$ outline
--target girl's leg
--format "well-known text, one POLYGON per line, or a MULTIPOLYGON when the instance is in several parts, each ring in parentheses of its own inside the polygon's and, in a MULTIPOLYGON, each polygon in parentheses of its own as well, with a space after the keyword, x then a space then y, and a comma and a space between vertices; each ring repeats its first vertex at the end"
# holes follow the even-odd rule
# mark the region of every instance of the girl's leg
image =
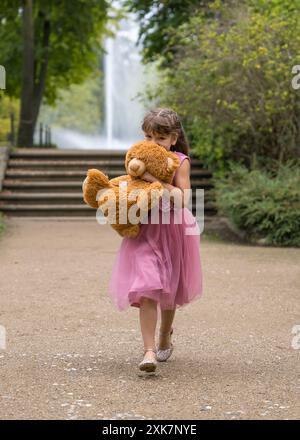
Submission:
POLYGON ((169 348, 170 348, 170 333, 172 326, 173 321, 175 316, 176 308, 175 309, 165 310, 161 310, 161 323, 160 327, 159 344, 159 348, 162 350, 169 348))
MULTIPOLYGON (((155 333, 157 321, 157 302, 151 299, 146 297, 142 297, 140 301, 140 323, 143 340, 145 350, 151 348, 155 351, 155 333)), ((148 351, 145 353, 145 357, 152 359, 155 358, 155 353, 148 351)))

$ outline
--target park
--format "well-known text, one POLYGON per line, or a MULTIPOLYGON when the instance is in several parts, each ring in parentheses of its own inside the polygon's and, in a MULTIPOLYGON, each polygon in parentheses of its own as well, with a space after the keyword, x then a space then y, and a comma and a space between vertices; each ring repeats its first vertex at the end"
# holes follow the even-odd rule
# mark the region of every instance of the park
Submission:
MULTIPOLYGON (((0 420, 161 420, 167 425, 169 420, 297 420, 300 416, 300 112, 300 91, 297 86, 300 42, 300 0, 210 0, 200 1, 77 0, 71 1, 1 0, 0 21, 0 420), (195 252, 185 247, 186 273, 180 278, 169 269, 183 235, 180 228, 195 216, 201 232, 186 234, 187 243, 197 243, 202 260, 195 271, 203 277, 201 297, 179 307, 174 318, 173 353, 166 362, 159 362, 154 373, 138 370, 143 353, 143 341, 136 307, 119 312, 109 293, 112 270, 122 250, 136 239, 117 233, 103 213, 105 197, 117 195, 126 213, 122 223, 138 224, 143 232, 149 227, 133 204, 136 194, 130 199, 123 187, 100 191, 92 206, 83 198, 88 170, 101 170, 109 182, 131 173, 125 166, 127 153, 134 143, 144 141, 142 122, 149 111, 157 110, 175 130, 169 133, 165 124, 157 158, 170 153, 169 160, 139 159, 135 161, 167 176, 163 184, 187 195, 189 219, 170 226, 178 235, 152 238, 153 251, 141 274, 157 282, 151 271, 154 266, 160 274, 163 287, 169 272, 177 279, 178 291, 187 280, 195 252), (184 166, 191 171, 186 179, 179 174, 184 166), (161 252, 162 240, 174 253, 161 252), (179 135, 171 146, 166 141, 175 134, 179 135), (176 128, 178 114, 184 131, 176 128), (175 174, 167 173, 171 162, 175 174)), ((134 252, 125 259, 123 286, 139 262, 134 252)), ((134 429, 111 424, 103 434, 134 434, 134 429)), ((147 192, 142 189, 143 207, 149 215, 147 192)), ((152 183, 144 181, 143 188, 149 188, 152 183)))

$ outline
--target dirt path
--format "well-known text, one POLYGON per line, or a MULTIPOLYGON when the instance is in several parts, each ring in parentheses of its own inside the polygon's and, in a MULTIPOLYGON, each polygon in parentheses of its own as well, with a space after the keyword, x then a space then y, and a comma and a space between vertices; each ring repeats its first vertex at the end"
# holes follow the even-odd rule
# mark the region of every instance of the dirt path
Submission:
POLYGON ((174 323, 174 352, 169 361, 158 365, 158 373, 153 376, 140 375, 137 366, 142 357, 142 345, 138 319, 138 310, 133 308, 121 313, 114 308, 107 294, 107 287, 114 255, 122 240, 108 226, 98 225, 95 220, 44 220, 13 218, 5 220, 8 228, 0 240, 0 328, 6 331, 6 349, 0 349, 0 419, 158 419, 295 419, 300 417, 300 350, 292 347, 292 328, 300 323, 300 249, 256 247, 237 244, 228 244, 202 237, 202 259, 204 274, 204 293, 201 299, 178 311, 174 323))

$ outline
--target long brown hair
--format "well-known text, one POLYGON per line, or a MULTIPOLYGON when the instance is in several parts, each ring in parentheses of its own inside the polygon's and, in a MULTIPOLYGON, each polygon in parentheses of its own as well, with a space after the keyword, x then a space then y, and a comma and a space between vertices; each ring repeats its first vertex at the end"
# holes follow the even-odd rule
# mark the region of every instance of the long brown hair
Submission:
POLYGON ((169 136, 169 135, 174 134, 178 135, 176 144, 170 147, 170 151, 176 151, 184 153, 185 155, 189 155, 189 144, 186 135, 179 117, 176 112, 169 108, 155 108, 157 109, 150 110, 144 117, 142 124, 142 129, 146 134, 150 134, 155 133, 169 136))

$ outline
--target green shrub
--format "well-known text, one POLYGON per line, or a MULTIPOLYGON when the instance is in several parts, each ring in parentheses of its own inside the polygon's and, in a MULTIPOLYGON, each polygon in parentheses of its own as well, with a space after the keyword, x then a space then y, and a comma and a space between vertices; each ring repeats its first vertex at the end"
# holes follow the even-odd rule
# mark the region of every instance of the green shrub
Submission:
POLYGON ((216 203, 219 213, 228 217, 234 225, 246 233, 246 237, 252 241, 262 239, 265 243, 280 246, 300 246, 300 160, 291 160, 284 164, 280 164, 276 171, 264 171, 260 169, 248 170, 245 166, 231 162, 229 172, 222 178, 214 179, 216 203))
POLYGON ((10 120, 7 118, 3 119, 2 118, 0 125, 0 141, 2 142, 6 142, 7 144, 8 136, 8 135, 10 131, 10 120))
POLYGON ((181 114, 193 149, 206 166, 215 172, 227 169, 227 162, 232 161, 243 163, 249 169, 254 168, 253 161, 264 164, 266 157, 283 162, 294 157, 300 157, 299 143, 300 133, 299 119, 300 115, 299 91, 293 89, 291 83, 293 76, 292 67, 299 59, 300 35, 300 17, 299 12, 300 0, 233 0, 227 1, 215 0, 207 4, 212 16, 207 17, 206 11, 200 10, 178 28, 174 29, 174 38, 177 54, 170 69, 166 69, 152 94, 160 99, 159 106, 170 106, 181 114))
POLYGON ((19 104, 18 100, 9 98, 8 96, 4 95, 3 91, 0 91, 0 142, 7 145, 9 137, 11 130, 11 125, 10 114, 14 112, 15 118, 15 127, 17 128, 18 121, 19 117, 19 104))
POLYGON ((4 232, 5 226, 3 222, 3 215, 0 211, 0 239, 3 232, 4 232))

